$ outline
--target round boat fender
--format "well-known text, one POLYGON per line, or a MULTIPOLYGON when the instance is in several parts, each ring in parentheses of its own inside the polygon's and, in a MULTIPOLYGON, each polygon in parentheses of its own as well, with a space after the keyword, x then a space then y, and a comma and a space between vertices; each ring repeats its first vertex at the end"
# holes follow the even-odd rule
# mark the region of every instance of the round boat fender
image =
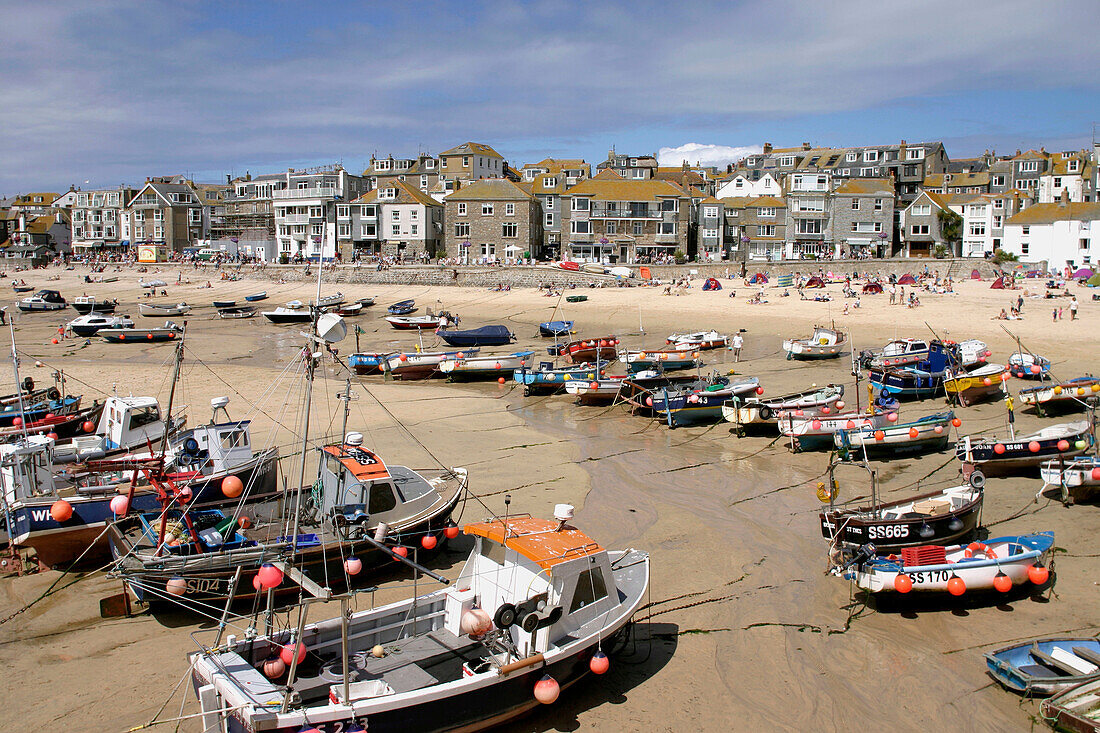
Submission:
POLYGON ((773 412, 771 407, 767 405, 761 405, 758 412, 760 419, 765 420, 769 420, 773 417, 773 412))
POLYGON ((976 553, 981 553, 985 559, 997 559, 997 554, 986 544, 979 542, 972 542, 964 549, 964 557, 969 559, 974 557, 976 553))
POLYGON ((508 628, 514 624, 516 620, 517 610, 513 604, 505 603, 499 607, 494 615, 493 620, 495 627, 500 629, 504 629, 508 628))
POLYGON ((47 390, 46 395, 49 400, 54 401, 61 399, 61 394, 57 388, 52 387, 47 390))
POLYGON ((974 488, 979 489, 983 489, 986 483, 986 476, 980 471, 976 469, 971 472, 971 473, 968 479, 969 484, 974 488))

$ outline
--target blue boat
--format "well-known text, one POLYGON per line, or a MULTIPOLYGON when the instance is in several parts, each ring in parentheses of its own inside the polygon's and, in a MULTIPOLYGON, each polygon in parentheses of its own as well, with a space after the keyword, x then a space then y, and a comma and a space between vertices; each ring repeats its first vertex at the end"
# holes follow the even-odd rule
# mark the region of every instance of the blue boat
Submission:
POLYGON ((1100 638, 1055 637, 1038 639, 1014 645, 984 654, 987 662, 988 672, 997 682, 1009 690, 1030 696, 1044 696, 1051 695, 1087 681, 1100 678, 1100 638))
POLYGON ((861 425, 834 433, 834 444, 841 452, 864 451, 869 455, 885 455, 907 454, 940 451, 946 447, 950 437, 950 429, 955 415, 951 410, 922 417, 914 421, 902 423, 898 422, 888 426, 861 425))
POLYGON ((480 346, 491 346, 506 345, 515 340, 515 335, 504 325, 490 325, 474 329, 460 330, 449 330, 441 329, 436 331, 437 335, 449 345, 457 347, 480 346))
POLYGON ((574 321, 563 321, 559 320, 544 322, 539 324, 540 334, 543 337, 559 337, 569 335, 574 327, 574 321))
POLYGON ((541 362, 538 368, 523 367, 514 371, 513 376, 514 381, 524 386, 524 395, 541 394, 552 394, 563 392, 568 381, 575 380, 593 381, 599 374, 599 369, 591 365, 578 365, 554 369, 552 362, 541 362))
POLYGON ((365 353, 355 353, 348 356, 348 366, 358 375, 381 373, 385 371, 385 365, 387 357, 393 352, 369 352, 365 353))
POLYGON ((408 300, 400 301, 393 304, 388 307, 387 310, 390 315, 401 316, 411 314, 417 310, 414 300, 410 299, 408 300))
POLYGON ((946 369, 959 363, 957 351, 954 347, 948 347, 938 341, 933 341, 930 345, 927 357, 921 361, 900 367, 873 367, 870 371, 870 382, 878 390, 899 398, 909 398, 922 399, 944 393, 944 378, 946 369))
POLYGON ((718 377, 711 380, 701 380, 688 384, 654 390, 652 397, 652 409, 660 419, 664 419, 670 428, 698 423, 713 423, 723 420, 722 407, 723 403, 733 398, 756 390, 759 386, 759 380, 755 377, 743 378, 733 382, 725 377, 718 377))
POLYGON ((82 396, 67 396, 63 398, 59 398, 33 404, 25 404, 21 412, 18 402, 7 405, 0 411, 0 427, 9 427, 14 425, 14 421, 18 418, 29 424, 43 419, 47 414, 62 415, 67 415, 79 410, 82 396))
POLYGON ((245 300, 249 302, 256 302, 264 300, 268 298, 266 291, 265 291, 251 295, 245 296, 245 300))

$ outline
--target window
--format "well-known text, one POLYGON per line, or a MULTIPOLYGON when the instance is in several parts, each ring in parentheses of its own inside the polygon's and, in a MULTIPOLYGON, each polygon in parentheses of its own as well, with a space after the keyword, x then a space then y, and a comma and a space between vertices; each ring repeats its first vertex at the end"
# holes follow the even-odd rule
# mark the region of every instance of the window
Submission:
POLYGON ((462 223, 456 223, 454 231, 456 237, 468 237, 470 233, 470 225, 467 221, 462 223))
POLYGON ((351 234, 351 228, 350 224, 340 224, 338 227, 338 236, 341 238, 350 238, 351 234))
POLYGON ((852 222, 851 227, 851 232, 866 233, 878 233, 882 231, 882 222, 852 222))
POLYGON ((163 221, 164 217, 164 213, 162 209, 157 209, 153 211, 153 221, 163 221))
POLYGON ((418 233, 418 225, 416 224, 411 224, 410 227, 410 234, 413 235, 417 235, 418 233))
POLYGON ((391 162, 388 160, 380 160, 376 162, 376 170, 381 171, 387 171, 391 169, 391 162))
POLYGON ((1021 242, 1021 255, 1029 255, 1029 242, 1021 242))
POLYGON ((676 231, 675 222, 658 222, 657 235, 675 235, 676 231))
POLYGON ((858 211, 860 208, 860 200, 857 198, 853 198, 851 202, 851 210, 858 211))
POLYGON ((704 208, 704 218, 717 218, 718 214, 718 208, 713 206, 709 206, 704 208))
POLYGON ((323 232, 323 225, 319 224, 311 225, 311 235, 321 235, 323 232))
POLYGON ((860 168, 860 176, 865 177, 869 177, 873 176, 873 168, 868 167, 860 168))
POLYGON ((1080 162, 1079 160, 1073 159, 1068 162, 1067 168, 1070 173, 1074 173, 1079 170, 1080 162))
POLYGON ((911 215, 918 216, 929 216, 931 213, 931 204, 915 204, 910 208, 911 215))
POLYGON ((495 244, 489 243, 482 243, 481 246, 481 253, 483 257, 490 258, 495 258, 496 251, 495 244))
POLYGON ((545 227, 554 227, 554 213, 545 213, 545 227))
POLYGON ((556 200, 554 196, 546 196, 544 203, 545 208, 551 209, 555 208, 556 204, 556 200))
POLYGON ((879 212, 883 210, 883 199, 876 198, 874 205, 874 210, 879 212))
POLYGON ((909 148, 906 152, 906 160, 922 160, 924 157, 924 148, 909 148))
POLYGON ((420 188, 426 190, 428 187, 428 175, 421 175, 420 180, 420 188))
POLYGON ((160 225, 154 227, 154 239, 163 239, 163 229, 160 225))
POLYGON ((382 199, 391 200, 396 198, 396 188, 384 188, 379 191, 378 198, 382 199))
POLYGON ((590 226, 590 222, 586 220, 571 220, 571 232, 578 234, 589 234, 591 231, 590 226))
POLYGON ((457 212, 459 216, 465 216, 467 213, 467 203, 459 203, 458 206, 457 212))
POLYGON ((1086 238, 1079 238, 1079 249, 1087 250, 1089 246, 1089 240, 1086 238))
POLYGON ((850 169, 848 168, 844 168, 839 171, 839 175, 847 177, 848 176, 850 176, 850 169))
POLYGON ((374 218, 376 215, 376 207, 372 205, 366 205, 361 208, 361 216, 368 218, 374 218))
POLYGON ((794 156, 784 156, 779 159, 779 165, 785 167, 793 166, 795 162, 794 156))
POLYGON ((999 215, 994 215, 992 221, 992 226, 994 229, 998 229, 1002 227, 1003 223, 1003 216, 999 215))
POLYGON ((489 216, 493 215, 494 211, 494 204, 490 203, 482 203, 482 216, 489 216))
POLYGON ((824 208, 825 204, 824 199, 802 199, 796 201, 799 210, 809 212, 824 212, 824 208))
POLYGON ((364 224, 361 228, 361 236, 364 238, 372 238, 376 237, 376 225, 372 224, 364 224))
POLYGON ((858 160, 858 153, 854 152, 848 152, 845 157, 846 162, 854 162, 858 160))
POLYGON ((337 216, 341 218, 346 218, 350 216, 350 207, 346 205, 342 205, 337 207, 337 216))
POLYGON ((309 217, 314 218, 319 218, 323 216, 322 209, 321 207, 309 207, 309 217))
POLYGON ((703 229, 703 235, 704 239, 716 239, 718 235, 718 229, 703 229))
POLYGON ((644 234, 644 222, 633 222, 632 227, 632 232, 634 236, 639 236, 644 234))
POLYGON ((570 605, 569 614, 580 610, 606 597, 607 592, 602 570, 597 566, 581 573, 578 577, 575 591, 570 605))
POLYGON ((411 221, 419 221, 419 211, 416 209, 410 209, 409 214, 410 212, 410 217, 411 221))
POLYGON ((876 150, 865 150, 863 156, 864 162, 873 162, 878 161, 879 157, 879 152, 876 150))
POLYGON ((400 210, 395 209, 391 211, 391 221, 400 221, 400 210))
POLYGON ((589 211, 589 199, 585 198, 576 197, 572 199, 572 211, 589 211))
POLYGON ((1030 228, 1029 226, 1022 226, 1022 235, 1026 236, 1029 235, 1030 231, 1029 232, 1030 228))
POLYGON ((984 217, 986 214, 986 205, 970 205, 970 211, 971 215, 975 216, 984 217))
POLYGON ((971 222, 969 226, 969 234, 972 236, 984 236, 986 233, 986 222, 978 221, 976 222, 971 222))
POLYGON ((992 185, 998 187, 1005 186, 1005 180, 1004 176, 992 176, 992 185))
POLYGON ((766 237, 775 237, 776 227, 775 225, 761 225, 757 226, 757 236, 766 237))
POLYGON ((507 238, 516 238, 518 235, 518 225, 513 222, 502 224, 502 237, 507 238))
POLYGON ((1034 172, 1038 171, 1038 161, 1024 161, 1019 163, 1018 170, 1021 172, 1034 172))
POLYGON ((920 225, 912 225, 911 230, 912 235, 929 235, 929 225, 925 224, 920 225))
POLYGON ((391 228, 391 236, 398 236, 400 233, 400 224, 393 224, 391 228))
POLYGON ((822 234, 822 223, 820 220, 812 219, 799 219, 797 225, 797 232, 800 234, 822 234))
POLYGON ((605 234, 617 234, 617 222, 613 221, 607 221, 605 224, 605 234))
POLYGON ((764 218, 774 218, 776 215, 776 207, 761 207, 759 210, 759 217, 764 218))
POLYGON ((515 203, 506 203, 505 214, 509 216, 515 215, 515 203))
POLYGON ((470 157, 468 156, 463 156, 462 159, 462 167, 467 168, 469 167, 470 161, 470 157))

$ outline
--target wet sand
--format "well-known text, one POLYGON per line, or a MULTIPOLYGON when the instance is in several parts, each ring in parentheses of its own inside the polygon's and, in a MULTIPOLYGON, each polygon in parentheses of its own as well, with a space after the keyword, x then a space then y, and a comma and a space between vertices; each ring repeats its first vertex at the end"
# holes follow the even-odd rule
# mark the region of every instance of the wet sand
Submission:
MULTIPOLYGON (((1038 709, 991 684, 980 653, 1015 640, 1064 632, 1097 633, 1094 536, 1100 520, 1096 503, 1066 507, 1045 497, 1033 503, 1038 478, 989 479, 983 519, 992 536, 1053 528, 1058 548, 1055 591, 1039 598, 1012 596, 995 605, 975 607, 966 596, 958 603, 907 609, 869 607, 844 581, 824 575, 826 543, 819 534, 814 483, 826 468, 827 453, 793 453, 772 437, 735 437, 725 425, 672 429, 616 408, 575 406, 567 396, 525 398, 513 384, 395 383, 373 377, 356 379, 349 425, 389 462, 419 467, 465 465, 485 507, 467 504, 464 521, 505 510, 548 516, 555 502, 577 505, 576 524, 608 547, 636 546, 652 553, 652 602, 638 627, 638 644, 603 677, 586 679, 555 704, 511 726, 513 730, 839 729, 877 724, 909 729, 1025 730, 1038 709)), ((808 335, 814 323, 850 328, 857 350, 900 336, 931 336, 984 339, 1000 364, 1016 347, 1002 323, 1030 349, 1050 358, 1060 379, 1088 373, 1100 342, 1100 304, 1079 288, 1080 321, 1069 322, 1068 300, 1027 299, 1022 322, 990 320, 1022 291, 993 291, 988 282, 962 282, 957 297, 921 293, 921 308, 889 307, 887 295, 861 297, 861 307, 845 315, 837 284, 831 304, 799 300, 769 286, 765 305, 746 303, 757 288, 724 281, 724 291, 669 297, 652 288, 577 290, 588 302, 561 305, 582 336, 617 334, 631 348, 656 347, 672 331, 748 329, 739 373, 757 376, 772 396, 830 382, 851 384, 848 358, 825 363, 785 362, 779 347, 783 338, 808 335), (1057 302, 1066 318, 1054 324, 1050 312, 1057 302)), ((178 616, 100 620, 98 602, 120 588, 98 574, 57 592, 0 627, 8 668, 1 696, 13 729, 125 730, 151 720, 187 671, 188 634, 211 623, 178 616)), ((314 285, 220 281, 185 268, 190 284, 175 285, 175 270, 141 275, 167 280, 169 295, 156 301, 204 304, 190 315, 181 393, 192 424, 208 419, 210 398, 228 394, 233 417, 253 417, 255 444, 279 444, 285 457, 295 452, 302 379, 294 374, 300 326, 275 326, 263 320, 220 321, 208 303, 267 289, 266 306, 312 297, 314 285)), ((51 344, 56 326, 76 316, 68 312, 16 316, 23 374, 46 383, 51 368, 64 368, 71 391, 91 399, 111 392, 167 395, 171 345, 113 345, 80 339, 51 344)), ((535 324, 554 317, 557 301, 536 291, 345 285, 324 288, 354 298, 377 295, 379 304, 355 319, 364 351, 413 347, 417 337, 393 331, 382 319, 385 304, 404 298, 460 313, 465 328, 505 322, 518 334, 517 347, 544 348, 535 324)), ((883 493, 893 499, 958 483, 957 461, 947 452, 875 463, 883 493)), ((122 272, 118 283, 85 286, 81 269, 48 283, 41 272, 22 275, 35 286, 118 298, 141 326, 156 322, 137 315, 138 273, 122 272)), ((340 435, 339 391, 347 372, 330 363, 316 385, 311 437, 340 435)), ((0 580, 0 619, 71 577, 47 572, 0 580)), ((957 409, 964 433, 1007 434, 1003 403, 957 409)), ((843 500, 867 494, 866 475, 854 468, 838 472, 843 500)), ((945 409, 942 399, 904 404, 904 420, 945 409)), ((460 543, 436 562, 446 575, 456 574, 463 558, 460 543)), ((735 369, 729 351, 706 352, 707 371, 735 369)), ((1017 430, 1080 417, 1043 419, 1018 411, 1017 430)), ((393 579, 379 593, 380 600, 408 592, 408 583, 393 579)), ((292 483, 299 473, 295 458, 281 464, 292 483)), ((337 347, 343 359, 355 349, 351 335, 337 347)), ((159 718, 180 714, 178 694, 159 718)), ((10 369, 0 390, 13 391, 10 369)), ((183 714, 198 709, 189 696, 183 714)), ((201 729, 190 719, 180 730, 201 729)))

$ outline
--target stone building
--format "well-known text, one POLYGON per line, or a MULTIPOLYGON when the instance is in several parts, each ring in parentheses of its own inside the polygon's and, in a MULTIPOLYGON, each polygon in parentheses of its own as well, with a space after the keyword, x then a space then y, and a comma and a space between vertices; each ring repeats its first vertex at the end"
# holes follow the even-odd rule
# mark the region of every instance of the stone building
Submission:
POLYGON ((347 206, 337 204, 337 237, 343 257, 378 255, 406 259, 420 259, 437 257, 442 250, 443 220, 444 206, 408 181, 389 179, 383 186, 364 194, 347 206))
POLYGON ((126 210, 127 224, 132 234, 134 244, 146 244, 162 248, 167 252, 182 252, 185 247, 191 246, 198 240, 207 238, 209 229, 204 226, 204 212, 198 196, 188 183, 175 181, 168 178, 155 178, 149 180, 131 200, 126 210))
POLYGON ((883 178, 876 179, 863 178, 845 180, 833 191, 831 197, 834 253, 839 256, 856 255, 866 253, 876 256, 885 256, 894 238, 895 213, 894 209, 895 193, 892 179, 883 178))
POLYGON ((746 196, 742 197, 729 197, 722 199, 725 220, 723 230, 724 247, 729 261, 777 261, 782 259, 786 240, 786 200, 780 197, 766 196, 746 196))
POLYGON ((457 258, 466 263, 533 257, 543 242, 543 222, 541 204, 528 187, 503 178, 494 178, 475 181, 463 186, 445 199, 444 227, 444 248, 446 257, 457 258))
POLYGON ((485 178, 501 178, 505 175, 506 162, 503 157, 489 145, 472 142, 467 142, 443 152, 439 155, 440 167, 440 176, 447 181, 462 180, 473 181, 485 178))
POLYGON ((75 254, 94 254, 99 251, 117 252, 129 248, 131 237, 130 229, 124 213, 137 192, 130 186, 120 186, 119 188, 76 192, 75 201, 70 213, 72 246, 75 254))
POLYGON ((562 221, 561 198, 567 189, 592 176, 590 166, 582 159, 552 159, 548 158, 533 164, 525 165, 519 172, 523 182, 531 185, 533 194, 538 198, 542 208, 543 222, 543 243, 535 256, 541 259, 554 259, 560 256, 561 248, 561 225, 562 221))

